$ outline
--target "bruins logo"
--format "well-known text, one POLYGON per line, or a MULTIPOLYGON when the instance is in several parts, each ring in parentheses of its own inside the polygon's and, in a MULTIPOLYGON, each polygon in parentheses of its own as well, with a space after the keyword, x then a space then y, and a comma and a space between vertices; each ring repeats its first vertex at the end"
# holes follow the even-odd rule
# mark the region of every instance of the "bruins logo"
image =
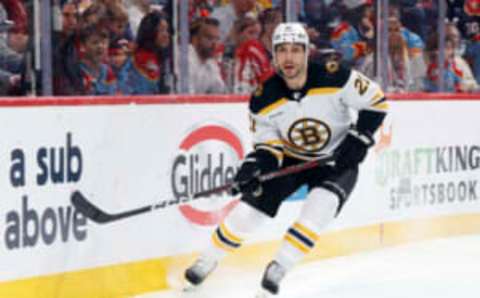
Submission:
POLYGON ((323 149, 328 143, 331 137, 331 130, 328 125, 321 121, 316 119, 308 118, 304 118, 298 120, 292 124, 289 130, 288 135, 289 142, 293 145, 299 149, 310 153, 314 153, 319 151, 323 149))
POLYGON ((326 62, 326 68, 327 72, 332 73, 333 73, 337 72, 339 68, 339 62, 332 59, 326 62))

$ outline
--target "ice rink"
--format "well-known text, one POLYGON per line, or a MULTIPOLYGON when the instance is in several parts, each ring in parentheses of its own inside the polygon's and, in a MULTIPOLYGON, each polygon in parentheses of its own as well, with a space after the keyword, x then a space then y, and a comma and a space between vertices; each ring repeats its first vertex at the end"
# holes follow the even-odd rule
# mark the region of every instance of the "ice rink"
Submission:
MULTIPOLYGON (((473 298, 480 297, 480 234, 458 237, 432 240, 361 253, 355 255, 335 258, 304 264, 297 267, 287 275, 282 285, 278 298, 418 298, 473 298)), ((185 294, 180 291, 169 291, 153 293, 137 296, 137 298, 168 298, 172 297, 197 298, 245 298, 254 297, 263 270, 244 272, 230 268, 219 267, 203 287, 194 293, 185 294)), ((171 282, 175 284, 175 277, 171 282)))

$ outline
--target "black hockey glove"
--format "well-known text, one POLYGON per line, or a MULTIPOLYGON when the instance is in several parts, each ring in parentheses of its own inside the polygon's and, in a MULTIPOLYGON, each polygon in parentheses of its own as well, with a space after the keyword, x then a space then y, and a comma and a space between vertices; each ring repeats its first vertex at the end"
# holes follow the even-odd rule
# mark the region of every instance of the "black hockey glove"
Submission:
POLYGON ((347 135, 340 145, 339 145, 335 151, 335 157, 336 168, 339 170, 344 170, 348 168, 354 168, 364 160, 366 156, 368 149, 375 143, 372 137, 368 132, 363 133, 358 131, 354 129, 350 129, 347 135))
POLYGON ((250 197, 259 197, 262 193, 262 188, 261 183, 259 179, 261 172, 261 170, 256 160, 252 158, 247 158, 241 166, 239 170, 234 178, 234 184, 231 190, 231 194, 234 195, 241 193, 245 196, 250 197))

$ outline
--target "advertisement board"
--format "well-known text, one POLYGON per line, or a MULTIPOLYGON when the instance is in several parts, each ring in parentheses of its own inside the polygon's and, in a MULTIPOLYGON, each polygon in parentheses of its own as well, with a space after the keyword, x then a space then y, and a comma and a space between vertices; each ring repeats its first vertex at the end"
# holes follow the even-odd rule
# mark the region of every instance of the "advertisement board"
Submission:
MULTIPOLYGON (((191 194, 224 184, 232 180, 240 162, 251 149, 247 105, 243 97, 229 101, 222 97, 219 101, 208 101, 203 98, 191 101, 172 100, 116 102, 109 98, 95 102, 90 99, 68 99, 64 102, 4 102, 0 112, 0 186, 2 193, 0 216, 0 297, 116 297, 169 287, 168 276, 173 267, 176 271, 192 255, 207 245, 212 231, 225 215, 238 203, 238 199, 223 193, 192 201, 191 194), (160 207, 154 211, 114 223, 101 225, 88 220, 71 205, 70 198, 73 191, 79 191, 102 209, 115 213, 155 203, 160 207), (113 275, 127 281, 121 286, 110 284, 113 275)), ((358 184, 338 219, 325 230, 322 241, 339 241, 330 254, 336 255, 424 237, 439 236, 480 231, 480 136, 474 123, 480 108, 480 100, 416 101, 392 101, 389 115, 376 137, 377 143, 362 166, 358 184)), ((247 242, 248 251, 257 256, 271 250, 297 215, 306 192, 303 187, 284 203, 278 215, 247 242)), ((311 259, 326 255, 324 251, 312 253, 311 259)))

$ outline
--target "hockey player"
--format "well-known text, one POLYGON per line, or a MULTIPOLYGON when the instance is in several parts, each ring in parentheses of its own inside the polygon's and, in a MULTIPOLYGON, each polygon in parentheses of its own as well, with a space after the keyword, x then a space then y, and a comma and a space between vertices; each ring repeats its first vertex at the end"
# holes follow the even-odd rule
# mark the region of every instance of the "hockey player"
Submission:
POLYGON ((224 220, 213 233, 211 245, 185 273, 186 280, 193 285, 200 285, 215 268, 222 257, 241 246, 243 240, 264 223, 275 216, 283 200, 304 184, 308 185, 308 194, 298 218, 287 231, 282 244, 276 255, 266 268, 261 283, 259 298, 278 293, 280 282, 288 271, 312 250, 323 228, 340 213, 357 180, 358 166, 365 158, 368 150, 374 143, 373 135, 385 117, 387 106, 383 92, 376 83, 356 71, 345 68, 333 59, 319 64, 308 63, 309 39, 303 26, 298 23, 281 23, 276 27, 273 37, 273 57, 276 73, 253 93, 249 105, 252 131, 254 142, 254 151, 248 154, 235 177, 236 186, 234 191, 242 194, 241 202, 224 220), (316 168, 261 183, 258 175, 321 157, 326 155, 335 155, 335 165, 316 168), (354 124, 350 111, 357 111, 358 117, 354 124))

